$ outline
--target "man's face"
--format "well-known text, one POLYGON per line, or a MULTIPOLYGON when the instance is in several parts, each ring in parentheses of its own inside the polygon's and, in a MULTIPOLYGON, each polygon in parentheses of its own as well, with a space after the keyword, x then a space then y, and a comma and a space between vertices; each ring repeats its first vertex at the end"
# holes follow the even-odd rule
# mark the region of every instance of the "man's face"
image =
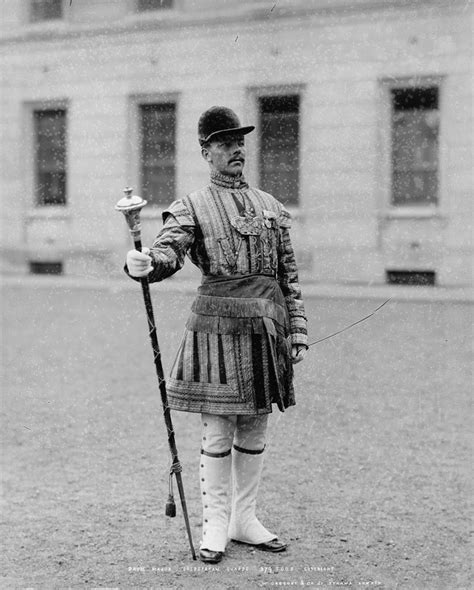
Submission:
POLYGON ((232 176, 237 176, 242 174, 243 169, 245 162, 245 147, 244 136, 240 135, 224 135, 212 140, 207 146, 202 148, 202 155, 208 162, 212 170, 219 173, 232 176))

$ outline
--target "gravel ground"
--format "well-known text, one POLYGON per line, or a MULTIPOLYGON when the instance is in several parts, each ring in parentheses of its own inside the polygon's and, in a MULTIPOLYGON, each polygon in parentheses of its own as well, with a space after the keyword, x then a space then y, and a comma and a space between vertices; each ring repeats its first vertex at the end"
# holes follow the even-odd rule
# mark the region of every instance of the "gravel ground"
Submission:
MULTIPOLYGON (((458 590, 471 588, 469 538, 472 528, 470 517, 470 401, 472 381, 472 305, 459 303, 407 303, 392 301, 367 322, 310 349, 306 361, 296 367, 297 406, 282 414, 274 412, 259 499, 259 513, 264 523, 291 544, 286 554, 269 555, 230 543, 225 560, 215 567, 192 561, 180 507, 176 519, 164 517, 169 457, 140 289, 69 289, 55 279, 39 288, 12 286, 3 289, 2 513, 3 559, 1 589, 106 588, 230 589, 303 586, 325 588, 344 587, 421 590, 458 590)), ((201 534, 198 480, 199 416, 173 413, 193 538, 197 549, 201 534)), ((378 302, 314 298, 306 301, 312 341, 326 335, 372 311, 378 302)), ((165 369, 170 366, 192 297, 153 286, 153 294, 165 369)))

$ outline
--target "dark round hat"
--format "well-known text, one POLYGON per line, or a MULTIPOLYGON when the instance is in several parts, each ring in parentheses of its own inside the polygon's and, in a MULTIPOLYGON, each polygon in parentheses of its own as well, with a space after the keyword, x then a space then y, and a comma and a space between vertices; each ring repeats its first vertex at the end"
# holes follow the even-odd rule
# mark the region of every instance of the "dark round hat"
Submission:
POLYGON ((198 133, 199 143, 202 145, 221 134, 239 134, 244 135, 249 133, 256 128, 253 126, 242 126, 235 112, 229 108, 221 106, 213 106, 204 112, 201 116, 198 123, 198 133))

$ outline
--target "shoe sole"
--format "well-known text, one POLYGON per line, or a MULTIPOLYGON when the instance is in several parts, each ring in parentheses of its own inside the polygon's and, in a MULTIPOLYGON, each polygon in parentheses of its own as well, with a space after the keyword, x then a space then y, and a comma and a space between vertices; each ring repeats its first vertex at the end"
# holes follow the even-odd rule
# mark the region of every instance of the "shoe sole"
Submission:
POLYGON ((223 555, 222 555, 218 558, 209 558, 203 557, 200 553, 199 557, 202 562, 207 563, 211 563, 213 564, 218 563, 223 559, 223 555))
POLYGON ((288 545, 285 545, 281 547, 273 549, 257 544, 245 543, 247 542, 240 541, 233 539, 230 540, 233 541, 233 542, 255 548, 265 552, 277 553, 286 551, 288 545))
POLYGON ((254 545, 254 547, 262 551, 266 552, 277 553, 286 551, 287 547, 287 546, 275 549, 271 549, 259 546, 260 545, 254 545))

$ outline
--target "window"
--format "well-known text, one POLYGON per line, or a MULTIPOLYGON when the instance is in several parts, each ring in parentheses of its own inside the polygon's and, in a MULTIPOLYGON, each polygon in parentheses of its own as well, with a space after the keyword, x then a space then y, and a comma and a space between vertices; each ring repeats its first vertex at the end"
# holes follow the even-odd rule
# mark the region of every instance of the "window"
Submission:
POLYGON ((393 88, 391 92, 392 114, 392 187, 391 203, 396 206, 429 205, 437 204, 438 198, 438 140, 439 130, 438 87, 413 87, 411 88, 393 88))
POLYGON ((63 265, 62 261, 52 262, 29 261, 30 274, 36 274, 59 275, 63 274, 63 265))
POLYGON ((173 8, 173 0, 138 0, 137 6, 138 12, 147 11, 165 9, 169 9, 173 8))
POLYGON ((141 185, 142 195, 150 205, 162 206, 167 205, 175 199, 175 164, 176 142, 175 138, 176 116, 176 108, 174 103, 160 103, 140 105, 141 164, 141 185))
POLYGON ((284 95, 282 96, 265 96, 259 98, 259 116, 260 142, 259 169, 260 187, 273 195, 286 205, 298 205, 299 180, 299 95, 284 95))
POLYGON ((30 5, 30 20, 33 22, 37 22, 57 19, 61 19, 63 10, 62 3, 63 0, 31 0, 30 5))
POLYGON ((34 118, 35 148, 35 197, 36 205, 42 206, 47 205, 66 205, 66 110, 62 109, 50 110, 35 110, 33 114, 34 118))
POLYGON ((434 286, 436 283, 436 273, 433 271, 411 271, 403 270, 405 271, 386 270, 386 283, 391 284, 408 285, 412 286, 416 285, 427 286, 434 286))

